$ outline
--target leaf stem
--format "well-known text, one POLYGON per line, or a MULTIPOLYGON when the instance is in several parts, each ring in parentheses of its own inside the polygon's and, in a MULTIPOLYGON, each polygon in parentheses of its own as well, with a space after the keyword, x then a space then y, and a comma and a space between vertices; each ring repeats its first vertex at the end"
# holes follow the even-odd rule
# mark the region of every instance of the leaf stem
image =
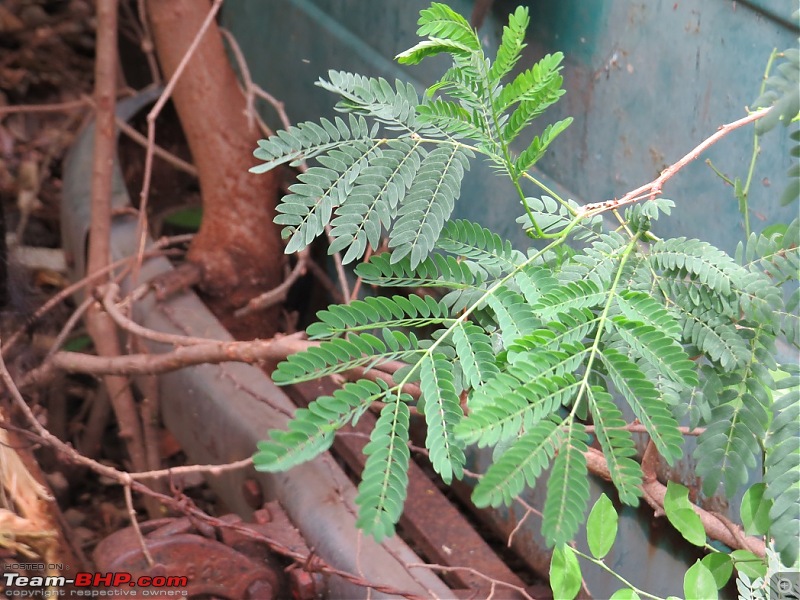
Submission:
MULTIPOLYGON (((749 209, 749 192, 753 177, 757 158, 760 153, 759 134, 754 127, 753 140, 753 149, 745 183, 740 192, 740 209, 744 220, 745 238, 749 238, 751 233, 749 209)), ((760 88, 759 95, 763 95, 766 87, 766 83, 774 61, 778 55, 778 48, 773 48, 767 63, 760 88)))
POLYGON ((621 575, 605 564, 603 560, 597 559, 574 548, 571 549, 579 556, 598 566, 612 575, 640 596, 652 599, 653 600, 664 600, 660 597, 649 593, 637 587, 621 575))
POLYGON ((578 216, 578 211, 566 201, 558 194, 546 185, 543 182, 526 171, 522 175, 540 188, 563 206, 574 216, 578 216))
POLYGON ((598 326, 597 330, 586 366, 579 390, 568 418, 573 420, 582 398, 589 385, 589 378, 592 372, 592 366, 599 350, 600 340, 603 334, 606 322, 611 305, 615 296, 615 292, 621 278, 624 265, 634 250, 642 232, 636 232, 627 245, 624 250, 613 282, 608 294, 608 298, 601 314, 598 320, 598 326))

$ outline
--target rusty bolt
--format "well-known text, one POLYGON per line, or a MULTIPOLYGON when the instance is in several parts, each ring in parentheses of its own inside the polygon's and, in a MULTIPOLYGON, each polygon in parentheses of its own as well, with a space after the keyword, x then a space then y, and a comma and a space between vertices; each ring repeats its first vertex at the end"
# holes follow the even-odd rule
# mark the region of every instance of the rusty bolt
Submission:
POLYGON ((311 573, 300 568, 296 568, 289 571, 290 584, 293 596, 298 600, 315 600, 317 591, 315 579, 311 573))
POLYGON ((272 516, 269 509, 265 505, 265 507, 258 510, 254 511, 253 515, 253 519, 255 523, 262 525, 268 523, 272 521, 272 516))
POLYGON ((247 588, 246 597, 249 600, 274 600, 276 597, 272 586, 267 580, 256 580, 247 588))
POLYGON ((264 503, 263 492, 258 481, 252 478, 246 478, 242 485, 242 494, 243 498, 249 507, 253 509, 259 509, 264 503))

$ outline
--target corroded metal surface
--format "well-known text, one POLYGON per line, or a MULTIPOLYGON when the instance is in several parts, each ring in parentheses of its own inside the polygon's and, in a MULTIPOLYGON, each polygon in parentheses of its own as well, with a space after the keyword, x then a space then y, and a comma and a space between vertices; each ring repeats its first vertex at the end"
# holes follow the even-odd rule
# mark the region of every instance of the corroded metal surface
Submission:
MULTIPOLYGON (((519 594, 510 588, 497 585, 492 591, 490 578, 524 588, 525 584, 498 556, 464 516, 413 460, 410 464, 408 492, 403 514, 399 524, 405 538, 432 563, 459 568, 442 576, 456 592, 469 592, 465 597, 486 597, 490 594, 495 598, 520 598, 519 594)), ((345 427, 334 443, 334 450, 356 474, 361 474, 366 460, 363 450, 376 419, 368 412, 361 416, 355 427, 345 427), (362 434, 357 436, 348 433, 362 434)), ((300 405, 306 405, 318 396, 332 393, 337 387, 330 379, 294 385, 287 392, 300 405)))
POLYGON ((278 564, 264 544, 251 543, 238 549, 232 544, 227 544, 214 538, 215 530, 203 531, 196 529, 188 518, 151 520, 141 524, 142 539, 131 526, 118 531, 101 541, 94 552, 95 564, 100 572, 126 572, 132 575, 134 581, 141 576, 186 576, 189 582, 185 589, 190 598, 206 596, 250 600, 268 600, 279 598, 282 587, 282 575, 278 564), (150 565, 143 551, 143 543, 155 563, 150 565))

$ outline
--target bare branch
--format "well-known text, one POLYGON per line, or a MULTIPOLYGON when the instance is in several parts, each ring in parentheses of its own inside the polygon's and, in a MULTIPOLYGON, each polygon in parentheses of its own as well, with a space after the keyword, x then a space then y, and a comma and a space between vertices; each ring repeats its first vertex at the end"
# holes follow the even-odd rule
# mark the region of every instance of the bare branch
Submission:
POLYGON ((678 161, 663 171, 659 177, 653 181, 631 191, 621 198, 612 200, 584 205, 579 210, 579 215, 592 216, 641 200, 654 198, 660 194, 664 184, 683 168, 698 158, 703 152, 733 131, 758 120, 766 115, 770 108, 764 108, 734 122, 720 126, 718 131, 702 142, 678 161))

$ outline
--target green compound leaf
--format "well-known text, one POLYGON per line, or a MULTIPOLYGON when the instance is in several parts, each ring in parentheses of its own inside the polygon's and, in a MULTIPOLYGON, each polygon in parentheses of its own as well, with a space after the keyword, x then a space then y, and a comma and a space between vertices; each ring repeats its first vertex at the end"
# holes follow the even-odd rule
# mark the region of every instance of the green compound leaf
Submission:
POLYGON ((422 327, 435 324, 445 324, 451 321, 449 308, 441 301, 437 301, 431 296, 419 296, 412 294, 407 297, 398 295, 389 298, 381 296, 368 297, 363 300, 356 300, 348 304, 335 304, 317 313, 318 322, 311 324, 306 331, 311 339, 321 339, 335 337, 366 330, 382 329, 386 327, 422 327))
POLYGON ((518 436, 520 431, 528 431, 540 421, 556 414, 560 407, 569 405, 576 394, 580 384, 571 373, 566 372, 574 363, 574 354, 578 354, 580 346, 564 347, 574 352, 555 352, 549 353, 533 351, 521 355, 502 372, 473 394, 469 402, 471 413, 456 426, 456 434, 469 443, 476 443, 481 447, 506 442, 518 436))
POLYGON ((796 563, 800 554, 800 538, 796 535, 800 524, 800 379, 796 366, 784 366, 785 370, 792 372, 792 376, 782 379, 779 383, 782 395, 772 406, 772 420, 765 445, 767 449, 764 480, 767 486, 763 497, 773 502, 769 514, 771 522, 770 533, 774 539, 775 549, 780 553, 781 559, 785 565, 792 565, 796 563))
MULTIPOLYGON (((340 100, 335 107, 338 111, 368 116, 388 126, 389 130, 410 131, 417 127, 416 110, 419 103, 417 92, 412 84, 396 81, 394 89, 384 78, 377 79, 340 71, 330 70, 328 73, 329 81, 321 79, 315 84, 340 96, 340 100)), ((374 129, 371 137, 377 137, 374 129)))
POLYGON ((510 505, 526 485, 532 487, 540 474, 548 465, 563 442, 563 435, 557 424, 548 420, 537 423, 493 463, 478 483, 472 494, 473 503, 480 508, 491 506, 510 505))
POLYGON ((365 143, 370 137, 370 130, 365 119, 351 115, 346 122, 337 116, 334 123, 326 119, 321 119, 319 124, 312 122, 306 122, 290 127, 285 131, 280 131, 266 140, 260 140, 253 156, 265 162, 250 169, 251 173, 263 173, 285 163, 296 163, 336 149, 365 143))
POLYGON ((395 526, 401 515, 407 492, 408 478, 407 474, 410 454, 408 445, 409 408, 403 400, 396 400, 386 404, 383 409, 364 451, 368 458, 365 465, 355 502, 359 507, 359 514, 356 524, 359 528, 379 541, 394 534, 395 526))
POLYGON ((542 533, 549 545, 565 544, 573 538, 583 522, 589 496, 589 481, 585 455, 588 437, 582 425, 573 422, 565 433, 565 439, 554 461, 550 476, 547 482, 547 495, 545 500, 542 533))
POLYGON ((460 321, 455 324, 452 335, 455 348, 465 377, 470 386, 476 389, 480 388, 495 376, 499 371, 496 365, 490 339, 483 329, 469 322, 460 321))
POLYGON ((412 270, 425 259, 433 248, 445 223, 450 216, 459 193, 464 173, 469 167, 469 152, 454 145, 437 147, 425 156, 405 199, 398 211, 398 218, 391 230, 389 238, 389 247, 393 249, 390 262, 395 263, 409 255, 412 270))
POLYGON ((373 158, 366 167, 362 169, 355 180, 354 187, 343 204, 336 208, 335 217, 330 223, 332 227, 330 234, 334 241, 329 247, 328 253, 333 254, 348 249, 341 261, 346 264, 363 256, 368 244, 374 250, 380 245, 382 230, 388 227, 396 215, 398 206, 404 202, 422 163, 422 155, 418 143, 413 143, 409 140, 394 140, 388 143, 389 148, 383 149, 380 155, 373 158))
POLYGON ((660 453, 671 465, 682 456, 683 438, 674 417, 662 401, 655 386, 648 380, 637 365, 614 349, 606 349, 600 355, 610 377, 618 391, 624 396, 634 413, 647 430, 660 453))
POLYGON ((256 470, 270 472, 285 471, 297 465, 312 459, 329 448, 333 441, 335 431, 350 422, 354 422, 372 403, 386 395, 387 391, 386 384, 363 380, 356 383, 349 383, 329 396, 322 396, 311 402, 307 408, 297 410, 286 431, 276 430, 270 431, 270 440, 258 442, 258 451, 253 458, 256 470))
POLYGON ((382 332, 383 340, 369 333, 352 334, 346 339, 333 339, 325 341, 304 351, 291 355, 279 365, 272 375, 273 381, 279 385, 284 385, 306 381, 329 375, 346 371, 355 367, 370 367, 380 362, 408 358, 420 352, 418 339, 412 334, 407 336, 400 332, 386 329, 382 332))
POLYGON ((463 416, 458 394, 454 385, 452 367, 443 354, 437 353, 432 356, 426 353, 419 366, 420 387, 424 404, 424 410, 427 426, 426 446, 429 451, 429 457, 435 471, 439 473, 445 483, 449 484, 454 476, 458 479, 462 478, 465 459, 462 442, 454 435, 454 427, 463 416))
POLYGON ((590 407, 595 426, 595 433, 605 456, 611 477, 617 489, 621 501, 632 506, 637 506, 642 492, 640 488, 643 481, 643 476, 640 464, 634 458, 637 453, 631 434, 624 427, 626 423, 620 410, 613 401, 611 395, 599 387, 595 386, 587 391, 590 402, 590 407))
POLYGON ((509 16, 509 24, 503 27, 502 39, 494 62, 489 72, 489 80, 493 82, 499 82, 501 78, 511 71, 519 59, 521 51, 525 47, 524 40, 526 30, 529 23, 529 12, 526 7, 520 6, 509 16))
POLYGON ((464 220, 451 220, 446 223, 436 244, 438 248, 450 253, 467 259, 473 262, 475 266, 485 270, 495 276, 507 273, 517 266, 525 258, 522 253, 514 249, 508 240, 503 240, 496 234, 476 223, 464 220))

